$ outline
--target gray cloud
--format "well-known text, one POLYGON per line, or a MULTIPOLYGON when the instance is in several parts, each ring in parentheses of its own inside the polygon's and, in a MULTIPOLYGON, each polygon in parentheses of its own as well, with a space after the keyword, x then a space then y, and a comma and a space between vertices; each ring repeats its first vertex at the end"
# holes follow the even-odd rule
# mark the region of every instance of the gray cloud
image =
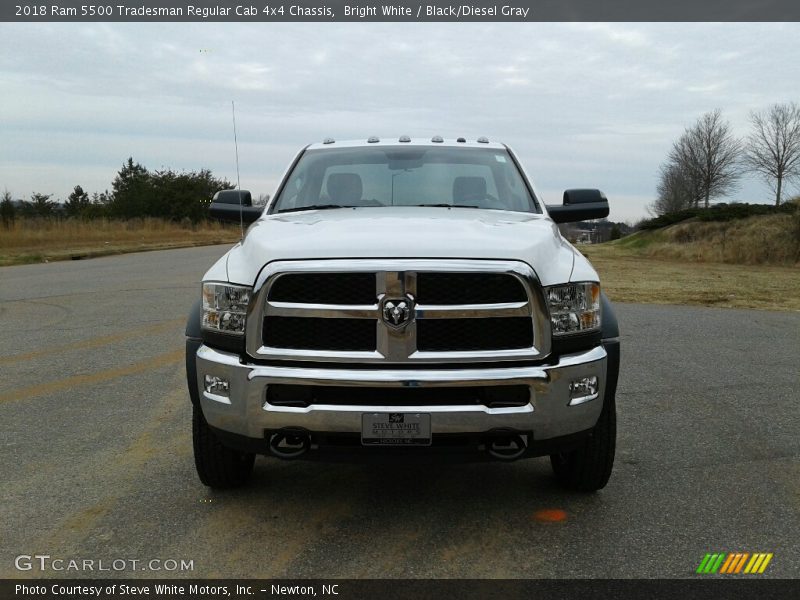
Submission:
MULTIPOLYGON (((163 24, 5 24, 0 42, 0 66, 4 98, 0 106, 0 184, 19 197, 38 191, 64 198, 76 183, 92 191, 106 189, 128 155, 150 168, 211 169, 218 175, 235 180, 229 101, 236 100, 243 185, 257 192, 271 192, 289 160, 302 145, 330 135, 340 139, 372 135, 486 135, 514 146, 548 202, 557 202, 564 187, 601 186, 612 201, 612 218, 631 219, 643 216, 654 190, 657 170, 673 139, 702 113, 720 106, 741 135, 747 132, 747 113, 777 101, 800 100, 798 24, 281 24, 163 24)), ((769 201, 769 191, 759 182, 749 180, 733 199, 769 201)))

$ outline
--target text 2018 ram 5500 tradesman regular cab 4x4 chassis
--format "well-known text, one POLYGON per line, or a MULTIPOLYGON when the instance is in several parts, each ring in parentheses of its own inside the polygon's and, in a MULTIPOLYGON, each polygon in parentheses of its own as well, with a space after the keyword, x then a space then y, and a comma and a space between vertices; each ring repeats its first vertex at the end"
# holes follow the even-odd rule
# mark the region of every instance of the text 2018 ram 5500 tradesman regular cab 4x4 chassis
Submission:
POLYGON ((556 478, 568 488, 589 492, 605 487, 612 469, 616 437, 615 394, 619 364, 619 333, 612 309, 589 262, 560 235, 556 223, 608 216, 608 201, 599 190, 567 190, 562 205, 544 207, 512 151, 503 144, 478 141, 405 138, 343 142, 330 140, 304 148, 292 163, 265 211, 251 205, 249 191, 219 191, 211 205, 212 216, 251 223, 246 235, 207 272, 187 326, 186 365, 193 410, 194 455, 200 481, 213 488, 237 487, 248 479, 257 453, 287 459, 313 456, 410 460, 441 453, 461 458, 506 460, 549 455, 556 478))

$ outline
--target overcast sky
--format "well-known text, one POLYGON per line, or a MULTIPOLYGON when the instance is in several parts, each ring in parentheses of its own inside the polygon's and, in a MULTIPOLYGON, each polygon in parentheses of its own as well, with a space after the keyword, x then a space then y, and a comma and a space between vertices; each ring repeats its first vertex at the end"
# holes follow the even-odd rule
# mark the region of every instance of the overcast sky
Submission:
MULTIPOLYGON (((272 193, 288 162, 303 145, 331 136, 338 139, 400 136, 486 136, 514 147, 547 204, 560 202, 561 192, 567 187, 600 187, 610 199, 612 220, 633 220, 643 217, 654 194, 658 168, 674 139, 702 113, 719 107, 740 136, 748 132, 747 114, 776 102, 800 101, 800 24, 473 24, 469 23, 213 24, 4 24, 0 24, 0 186, 19 199, 39 191, 63 200, 77 183, 90 192, 106 190, 128 155, 150 169, 212 170, 215 175, 236 181, 230 102, 235 99, 242 187, 255 193, 272 193)), ((771 202, 768 186, 748 178, 730 200, 771 202)))

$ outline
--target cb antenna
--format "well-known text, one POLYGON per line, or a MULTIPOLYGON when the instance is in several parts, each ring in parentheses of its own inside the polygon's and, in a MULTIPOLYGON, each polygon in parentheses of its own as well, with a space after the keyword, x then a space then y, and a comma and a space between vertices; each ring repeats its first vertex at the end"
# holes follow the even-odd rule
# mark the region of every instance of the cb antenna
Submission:
POLYGON ((240 223, 240 228, 241 238, 244 239, 243 215, 242 198, 240 182, 239 164, 238 145, 235 116, 235 105, 233 100, 231 101, 232 109, 233 129, 234 135, 235 151, 237 178, 237 187, 239 203, 240 223))

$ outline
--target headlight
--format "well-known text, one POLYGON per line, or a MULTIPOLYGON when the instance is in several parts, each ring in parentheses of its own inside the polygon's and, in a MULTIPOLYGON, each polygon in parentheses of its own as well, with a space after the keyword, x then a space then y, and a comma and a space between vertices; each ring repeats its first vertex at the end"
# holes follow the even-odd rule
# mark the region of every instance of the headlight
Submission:
POLYGON ((544 288, 550 313, 550 317, 553 335, 556 336, 599 329, 601 324, 600 311, 600 285, 593 282, 582 282, 544 288))
POLYGON ((228 334, 243 335, 245 327, 246 313, 252 290, 248 287, 216 283, 203 283, 202 290, 202 329, 228 334))

